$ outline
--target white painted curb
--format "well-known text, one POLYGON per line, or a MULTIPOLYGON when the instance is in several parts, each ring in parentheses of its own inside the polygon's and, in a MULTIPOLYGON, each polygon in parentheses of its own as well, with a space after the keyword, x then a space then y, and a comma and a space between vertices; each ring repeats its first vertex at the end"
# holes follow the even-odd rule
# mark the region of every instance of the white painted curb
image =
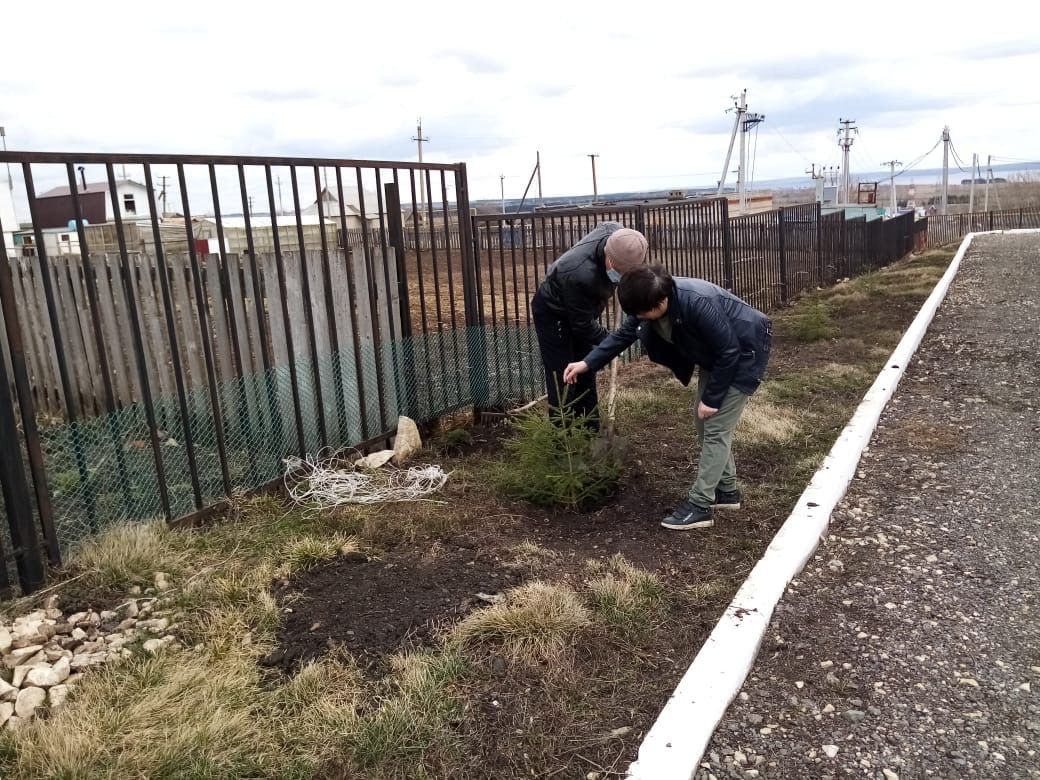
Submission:
POLYGON ((949 267, 932 292, 786 520, 704 644, 640 746, 637 760, 630 765, 627 776, 631 780, 692 780, 712 734, 749 673, 774 609, 790 581, 802 570, 826 532, 833 509, 843 497, 883 411, 946 294, 975 235, 1036 233, 1040 231, 1028 229, 971 233, 964 238, 949 267))

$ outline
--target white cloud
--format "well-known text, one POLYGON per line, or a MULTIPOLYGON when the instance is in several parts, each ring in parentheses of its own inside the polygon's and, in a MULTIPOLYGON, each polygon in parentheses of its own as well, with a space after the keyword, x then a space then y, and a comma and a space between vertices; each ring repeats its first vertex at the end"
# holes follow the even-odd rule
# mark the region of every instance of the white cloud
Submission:
MULTIPOLYGON (((912 4, 893 9, 841 6, 832 2, 705 4, 687 2, 574 4, 540 1, 502 6, 471 2, 324 3, 316 0, 248 5, 187 0, 172 6, 123 1, 96 4, 11 1, 2 13, 6 36, 0 56, 0 118, 12 149, 317 155, 414 159, 415 117, 423 117, 427 161, 468 162, 474 197, 498 197, 500 174, 506 174, 507 195, 519 196, 540 149, 547 194, 584 193, 591 188, 588 153, 596 152, 601 191, 710 184, 719 176, 731 121, 729 96, 747 87, 751 109, 767 115, 757 140, 756 179, 799 175, 809 162, 834 165, 839 156, 834 134, 839 116, 856 118, 863 134, 854 151, 865 167, 889 158, 912 159, 931 146, 948 123, 960 151, 1024 158, 1040 152, 1020 130, 1040 121, 1040 104, 1021 88, 1023 74, 1040 70, 1040 49, 1009 25, 971 24, 948 6, 912 4)), ((987 20, 1017 19, 1018 4, 997 0, 984 8, 987 20)))

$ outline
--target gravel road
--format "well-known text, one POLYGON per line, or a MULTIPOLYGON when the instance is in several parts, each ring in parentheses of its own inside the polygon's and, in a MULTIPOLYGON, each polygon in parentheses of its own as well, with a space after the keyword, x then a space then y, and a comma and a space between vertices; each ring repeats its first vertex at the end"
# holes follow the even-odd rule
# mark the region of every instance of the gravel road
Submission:
POLYGON ((751 674, 715 733, 697 778, 976 778, 1040 778, 1040 360, 1040 236, 1005 235, 978 238, 880 423, 848 494, 835 512, 830 535, 779 605, 751 674))

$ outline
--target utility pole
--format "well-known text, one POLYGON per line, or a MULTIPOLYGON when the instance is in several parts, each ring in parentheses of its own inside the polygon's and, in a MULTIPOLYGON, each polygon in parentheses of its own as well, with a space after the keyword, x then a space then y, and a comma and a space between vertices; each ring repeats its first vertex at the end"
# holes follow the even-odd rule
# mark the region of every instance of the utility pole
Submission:
POLYGON ((843 125, 838 130, 839 146, 843 151, 843 162, 842 166, 843 174, 843 185, 844 201, 845 205, 849 205, 851 185, 851 179, 849 163, 849 156, 851 147, 854 141, 853 133, 858 134, 858 127, 854 126, 855 120, 839 119, 839 124, 843 125))
POLYGON ((504 214, 506 213, 505 205, 504 186, 504 174, 500 174, 501 200, 501 213, 504 214))
POLYGON ((282 189, 280 175, 277 178, 278 199, 279 205, 279 215, 284 215, 284 208, 282 198, 282 189))
POLYGON ((595 159, 600 155, 596 154, 588 154, 591 160, 593 191, 593 204, 598 200, 598 192, 596 176, 596 168, 595 159))
POLYGON ((816 164, 812 162, 811 168, 806 170, 805 173, 810 174, 814 184, 815 198, 816 202, 823 203, 824 174, 822 166, 818 174, 816 170, 816 164))
POLYGON ((969 191, 969 213, 974 212, 974 202, 976 179, 976 172, 978 164, 978 155, 973 152, 973 157, 971 171, 971 181, 969 191))
POLYGON ((941 195, 941 204, 940 213, 944 215, 948 213, 948 196, 949 162, 950 135, 948 126, 943 128, 942 139, 944 145, 943 160, 942 190, 941 195))
POLYGON ((544 202, 543 198, 540 159, 540 152, 536 150, 536 166, 538 190, 539 205, 544 207, 544 202))
POLYGON ((736 112, 730 140, 719 184, 717 195, 722 196, 729 170, 729 166, 732 154, 733 147, 738 129, 741 127, 744 115, 746 112, 746 88, 741 93, 740 97, 733 96, 734 105, 734 109, 727 109, 727 113, 732 110, 736 112))
MULTIPOLYGON (((421 165, 423 161, 423 142, 429 142, 429 137, 424 137, 422 132, 421 117, 417 119, 417 129, 416 136, 413 136, 411 140, 417 142, 418 154, 418 161, 421 165)), ((420 179, 420 221, 424 221, 425 210, 425 188, 424 184, 425 178, 425 172, 419 171, 420 179)))
POLYGON ((748 206, 746 165, 747 151, 747 138, 749 131, 764 120, 764 115, 746 111, 746 101, 745 104, 744 118, 741 123, 740 156, 740 163, 738 173, 738 183, 740 210, 741 213, 745 212, 748 206))
POLYGON ((989 211, 988 207, 990 187, 992 179, 992 172, 991 163, 992 155, 987 155, 987 171, 986 184, 984 194, 984 211, 989 211))
POLYGON ((253 197, 251 194, 248 198, 248 212, 251 217, 254 213, 253 208, 253 197))
MULTIPOLYGON (((7 152, 6 139, 6 132, 4 127, 0 125, 0 142, 2 142, 2 147, 4 152, 7 152)), ((10 162, 6 163, 9 188, 13 194, 13 179, 11 173, 10 162)))
POLYGON ((898 207, 897 203, 896 186, 894 180, 895 174, 894 170, 896 166, 902 167, 903 164, 897 160, 891 160, 880 164, 890 167, 891 206, 891 209, 894 214, 898 207))
POLYGON ((159 197, 159 201, 161 201, 163 207, 162 211, 164 213, 168 211, 167 194, 167 183, 168 176, 163 175, 159 177, 161 181, 161 191, 159 197))

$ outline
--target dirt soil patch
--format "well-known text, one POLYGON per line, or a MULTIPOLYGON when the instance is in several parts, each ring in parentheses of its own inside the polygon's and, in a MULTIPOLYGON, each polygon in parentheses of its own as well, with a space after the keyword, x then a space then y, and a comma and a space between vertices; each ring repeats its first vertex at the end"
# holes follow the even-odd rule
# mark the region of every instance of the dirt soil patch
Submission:
POLYGON ((285 617, 278 635, 279 647, 262 660, 263 665, 291 671, 333 649, 343 648, 374 672, 382 670, 382 661, 393 652, 432 645, 437 627, 457 619, 473 609, 492 602, 505 589, 521 584, 527 575, 521 566, 505 565, 494 555, 476 549, 473 541, 462 536, 455 541, 436 545, 419 558, 410 552, 392 552, 371 558, 361 553, 351 553, 275 588, 285 608, 285 617))

